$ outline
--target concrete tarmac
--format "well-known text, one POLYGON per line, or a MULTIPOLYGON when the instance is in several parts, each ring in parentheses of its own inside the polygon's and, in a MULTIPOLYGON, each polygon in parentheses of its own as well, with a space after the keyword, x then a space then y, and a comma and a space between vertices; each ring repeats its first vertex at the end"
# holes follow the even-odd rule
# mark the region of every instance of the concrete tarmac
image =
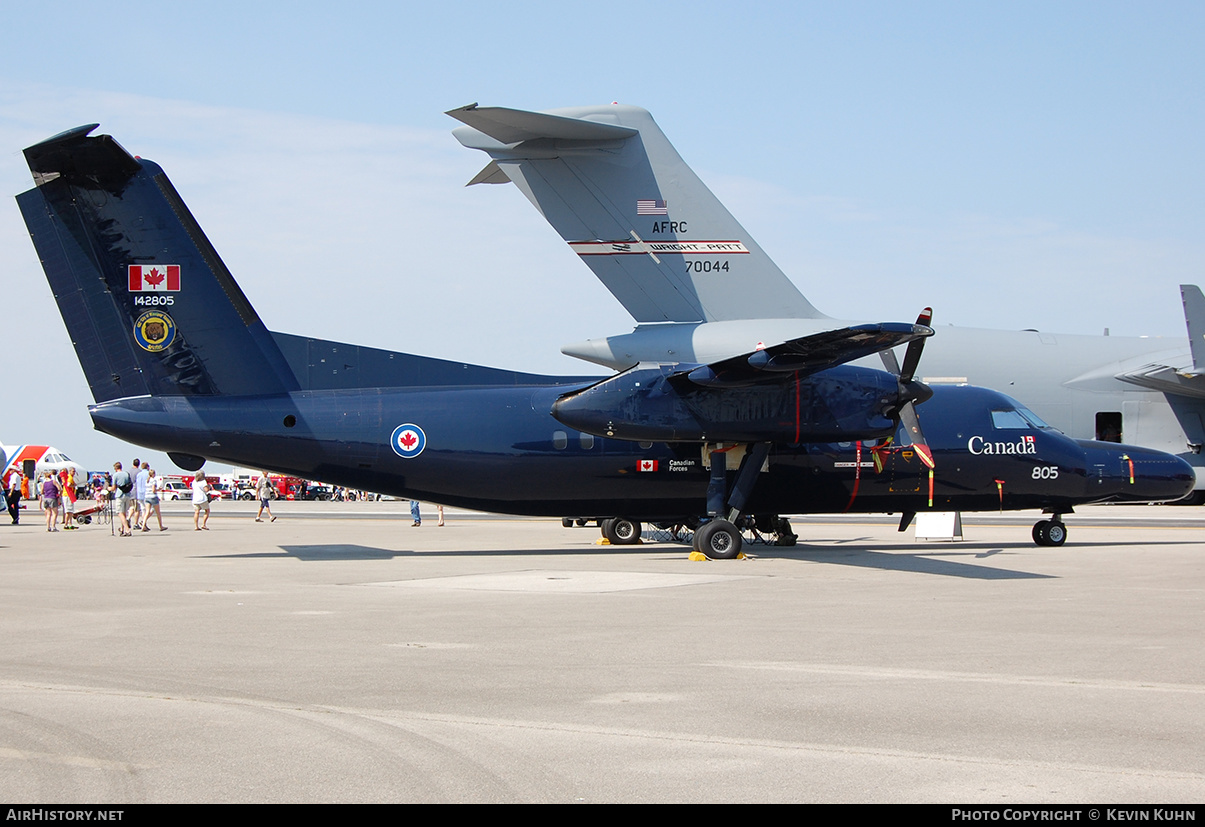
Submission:
POLYGON ((686 546, 659 541, 623 548, 596 545, 597 529, 452 511, 441 529, 426 506, 422 528, 411 528, 407 503, 276 503, 277 523, 253 523, 253 504, 219 504, 205 532, 193 531, 187 505, 167 507, 168 530, 118 539, 103 525, 49 534, 34 511, 0 533, 0 798, 25 803, 252 802, 739 802, 1194 803, 1205 801, 1205 521, 1205 508, 1089 507, 1068 518, 1068 545, 1038 549, 1028 535, 1037 515, 967 515, 964 542, 916 542, 889 518, 798 519, 796 548, 752 547, 746 561, 690 562, 686 546))

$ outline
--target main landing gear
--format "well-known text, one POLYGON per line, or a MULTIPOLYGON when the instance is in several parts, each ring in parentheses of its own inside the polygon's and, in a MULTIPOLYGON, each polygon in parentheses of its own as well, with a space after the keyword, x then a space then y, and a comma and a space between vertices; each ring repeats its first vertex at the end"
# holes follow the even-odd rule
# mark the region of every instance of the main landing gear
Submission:
MULTIPOLYGON (((733 559, 739 556, 743 544, 740 526, 745 522, 742 513, 759 474, 766 462, 771 443, 754 443, 746 446, 733 484, 729 487, 727 483, 727 451, 716 446, 710 451, 710 475, 707 493, 707 510, 711 518, 694 533, 694 548, 710 559, 733 559)), ((786 520, 774 517, 764 517, 754 522, 761 530, 774 529, 778 534, 780 544, 793 545, 795 538, 786 520)))
POLYGON ((1067 539, 1067 528, 1061 520, 1061 514, 1055 514, 1051 520, 1043 520, 1035 524, 1032 531, 1033 540, 1039 546, 1062 546, 1067 539))
MULTIPOLYGON (((693 530, 693 548, 710 559, 720 560, 735 559, 740 555, 743 543, 742 530, 749 529, 762 534, 775 534, 775 546, 794 546, 797 539, 787 519, 772 514, 744 515, 743 511, 759 474, 766 463, 771 445, 767 443, 743 444, 745 450, 732 485, 728 486, 727 469, 727 454, 740 445, 723 448, 717 444, 710 452, 710 474, 707 492, 707 520, 702 522, 691 517, 678 522, 664 521, 655 523, 656 527, 677 532, 682 526, 693 530)), ((610 545, 625 545, 640 542, 642 523, 625 517, 612 517, 598 520, 602 533, 610 545)), ((564 527, 585 524, 585 519, 565 517, 561 521, 564 527)))
POLYGON ((635 544, 639 542, 642 534, 642 527, 641 522, 622 517, 615 517, 602 520, 600 526, 603 535, 611 545, 622 545, 635 544))

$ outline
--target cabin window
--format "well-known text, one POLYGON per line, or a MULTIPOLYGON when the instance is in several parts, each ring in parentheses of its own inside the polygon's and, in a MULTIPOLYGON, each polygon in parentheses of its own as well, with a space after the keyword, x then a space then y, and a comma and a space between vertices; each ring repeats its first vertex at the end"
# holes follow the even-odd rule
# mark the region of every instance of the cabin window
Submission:
POLYGON ((1122 412, 1098 412, 1095 416, 1095 434, 1098 441, 1122 443, 1122 412))
POLYGON ((579 441, 580 445, 583 450, 589 450, 593 448, 594 444, 594 435, 583 432, 579 434, 579 441))
POLYGON ((564 450, 568 444, 568 434, 564 431, 558 430, 553 432, 553 447, 557 450, 564 450))

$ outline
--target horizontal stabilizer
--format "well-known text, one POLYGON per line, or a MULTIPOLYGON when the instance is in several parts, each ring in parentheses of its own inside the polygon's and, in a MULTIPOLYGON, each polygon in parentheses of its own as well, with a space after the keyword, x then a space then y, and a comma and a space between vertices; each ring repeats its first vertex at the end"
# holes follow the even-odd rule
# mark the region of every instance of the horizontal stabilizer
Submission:
POLYGON ((695 384, 710 387, 736 387, 801 378, 934 334, 928 326, 903 323, 880 323, 849 327, 820 333, 771 346, 715 363, 694 368, 681 374, 695 384))
POLYGON ((525 111, 499 107, 479 107, 476 103, 448 111, 448 115, 503 144, 511 144, 543 138, 576 141, 601 141, 622 140, 638 134, 637 129, 546 113, 525 111))

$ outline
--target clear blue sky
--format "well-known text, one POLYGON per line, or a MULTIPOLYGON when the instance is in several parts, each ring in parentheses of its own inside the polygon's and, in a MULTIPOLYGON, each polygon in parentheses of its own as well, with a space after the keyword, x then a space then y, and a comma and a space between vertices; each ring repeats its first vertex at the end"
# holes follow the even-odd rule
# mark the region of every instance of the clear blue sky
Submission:
MULTIPOLYGON (((617 101, 648 107, 680 152, 818 308, 843 318, 910 319, 921 304, 932 304, 939 324, 1121 335, 1184 335, 1177 284, 1205 281, 1205 173, 1200 146, 1205 128, 1205 5, 1198 3, 545 3, 360 4, 339 13, 322 3, 67 3, 5 5, 0 30, 0 182, 9 197, 31 186, 19 149, 70 126, 97 121, 131 151, 163 165, 270 328, 526 370, 578 373, 583 366, 558 354, 565 342, 628 331, 631 321, 512 186, 462 188, 486 159, 457 145, 444 110, 470 102, 537 109, 617 101)), ((7 340, 27 343, 5 367, 0 442, 50 442, 93 468, 128 459, 132 450, 91 432, 87 388, 12 199, 0 200, 0 259, 7 340)))

